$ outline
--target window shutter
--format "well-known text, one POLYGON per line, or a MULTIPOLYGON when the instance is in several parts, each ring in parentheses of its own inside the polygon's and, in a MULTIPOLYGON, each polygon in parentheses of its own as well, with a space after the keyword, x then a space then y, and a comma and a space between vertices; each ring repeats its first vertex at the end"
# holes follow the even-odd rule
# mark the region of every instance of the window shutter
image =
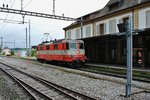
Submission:
POLYGON ((100 32, 100 28, 98 23, 97 28, 97 34, 96 35, 98 36, 100 32))
POLYGON ((149 28, 150 28, 150 12, 149 10, 146 14, 146 27, 149 28))
POLYGON ((104 34, 106 34, 106 23, 104 23, 104 34))
POLYGON ((123 20, 121 19, 119 19, 119 23, 123 23, 123 20))

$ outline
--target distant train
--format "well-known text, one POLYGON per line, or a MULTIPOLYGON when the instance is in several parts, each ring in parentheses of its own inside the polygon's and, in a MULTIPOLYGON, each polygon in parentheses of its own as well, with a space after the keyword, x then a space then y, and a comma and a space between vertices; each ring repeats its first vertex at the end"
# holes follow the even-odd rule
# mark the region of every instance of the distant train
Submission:
POLYGON ((70 66, 71 67, 81 67, 85 62, 87 58, 86 59, 84 47, 84 42, 81 40, 56 40, 54 41, 48 42, 44 42, 38 45, 37 48, 37 56, 36 56, 38 61, 42 61, 46 62, 48 61, 53 63, 57 63, 66 64, 70 66))

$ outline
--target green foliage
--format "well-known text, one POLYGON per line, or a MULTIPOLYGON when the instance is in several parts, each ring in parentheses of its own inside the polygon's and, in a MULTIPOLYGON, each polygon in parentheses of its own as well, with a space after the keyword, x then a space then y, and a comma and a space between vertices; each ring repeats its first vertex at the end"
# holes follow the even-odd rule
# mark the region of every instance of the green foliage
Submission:
POLYGON ((32 57, 35 57, 36 55, 36 49, 32 49, 31 54, 32 57))
POLYGON ((13 51, 11 51, 11 56, 14 56, 15 54, 15 52, 13 51))
POLYGON ((5 52, 3 52, 2 55, 5 55, 5 52))
POLYGON ((0 46, 0 52, 2 52, 2 48, 0 46))

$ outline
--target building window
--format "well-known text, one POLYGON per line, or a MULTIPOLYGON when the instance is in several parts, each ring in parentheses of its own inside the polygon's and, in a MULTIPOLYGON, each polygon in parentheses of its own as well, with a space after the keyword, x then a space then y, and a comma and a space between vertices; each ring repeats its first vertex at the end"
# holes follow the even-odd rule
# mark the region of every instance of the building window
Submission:
POLYGON ((109 11, 115 10, 123 5, 123 1, 125 0, 111 0, 107 5, 109 9, 109 11))
POLYGON ((129 21, 129 17, 125 17, 121 19, 120 18, 119 23, 125 23, 125 24, 129 21))
POLYGON ((100 34, 103 35, 104 33, 104 24, 100 24, 99 27, 100 25, 100 34))
POLYGON ((85 37, 90 37, 91 31, 91 26, 87 26, 85 31, 86 35, 85 37))
POLYGON ((106 34, 106 23, 101 23, 103 24, 99 24, 97 27, 97 34, 100 35, 104 35, 105 32, 106 34))
POLYGON ((71 39, 71 31, 68 31, 67 34, 67 39, 71 39))
POLYGON ((116 20, 114 19, 115 20, 110 20, 109 23, 109 33, 116 33, 116 20))
POLYGON ((76 29, 76 39, 79 39, 80 37, 80 29, 76 29))
POLYGON ((114 10, 118 8, 119 2, 117 2, 111 5, 109 5, 109 11, 114 10))
POLYGON ((150 11, 147 11, 146 14, 146 27, 149 28, 150 28, 150 11))

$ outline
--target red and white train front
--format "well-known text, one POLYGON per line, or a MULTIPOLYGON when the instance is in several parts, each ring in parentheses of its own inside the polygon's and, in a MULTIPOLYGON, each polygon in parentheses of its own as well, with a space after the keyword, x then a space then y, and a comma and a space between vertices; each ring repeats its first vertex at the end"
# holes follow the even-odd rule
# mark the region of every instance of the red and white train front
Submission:
POLYGON ((81 40, 60 40, 58 41, 54 41, 52 42, 39 44, 37 47, 37 60, 56 62, 68 64, 72 67, 79 67, 83 65, 86 59, 84 47, 84 42, 81 40))

